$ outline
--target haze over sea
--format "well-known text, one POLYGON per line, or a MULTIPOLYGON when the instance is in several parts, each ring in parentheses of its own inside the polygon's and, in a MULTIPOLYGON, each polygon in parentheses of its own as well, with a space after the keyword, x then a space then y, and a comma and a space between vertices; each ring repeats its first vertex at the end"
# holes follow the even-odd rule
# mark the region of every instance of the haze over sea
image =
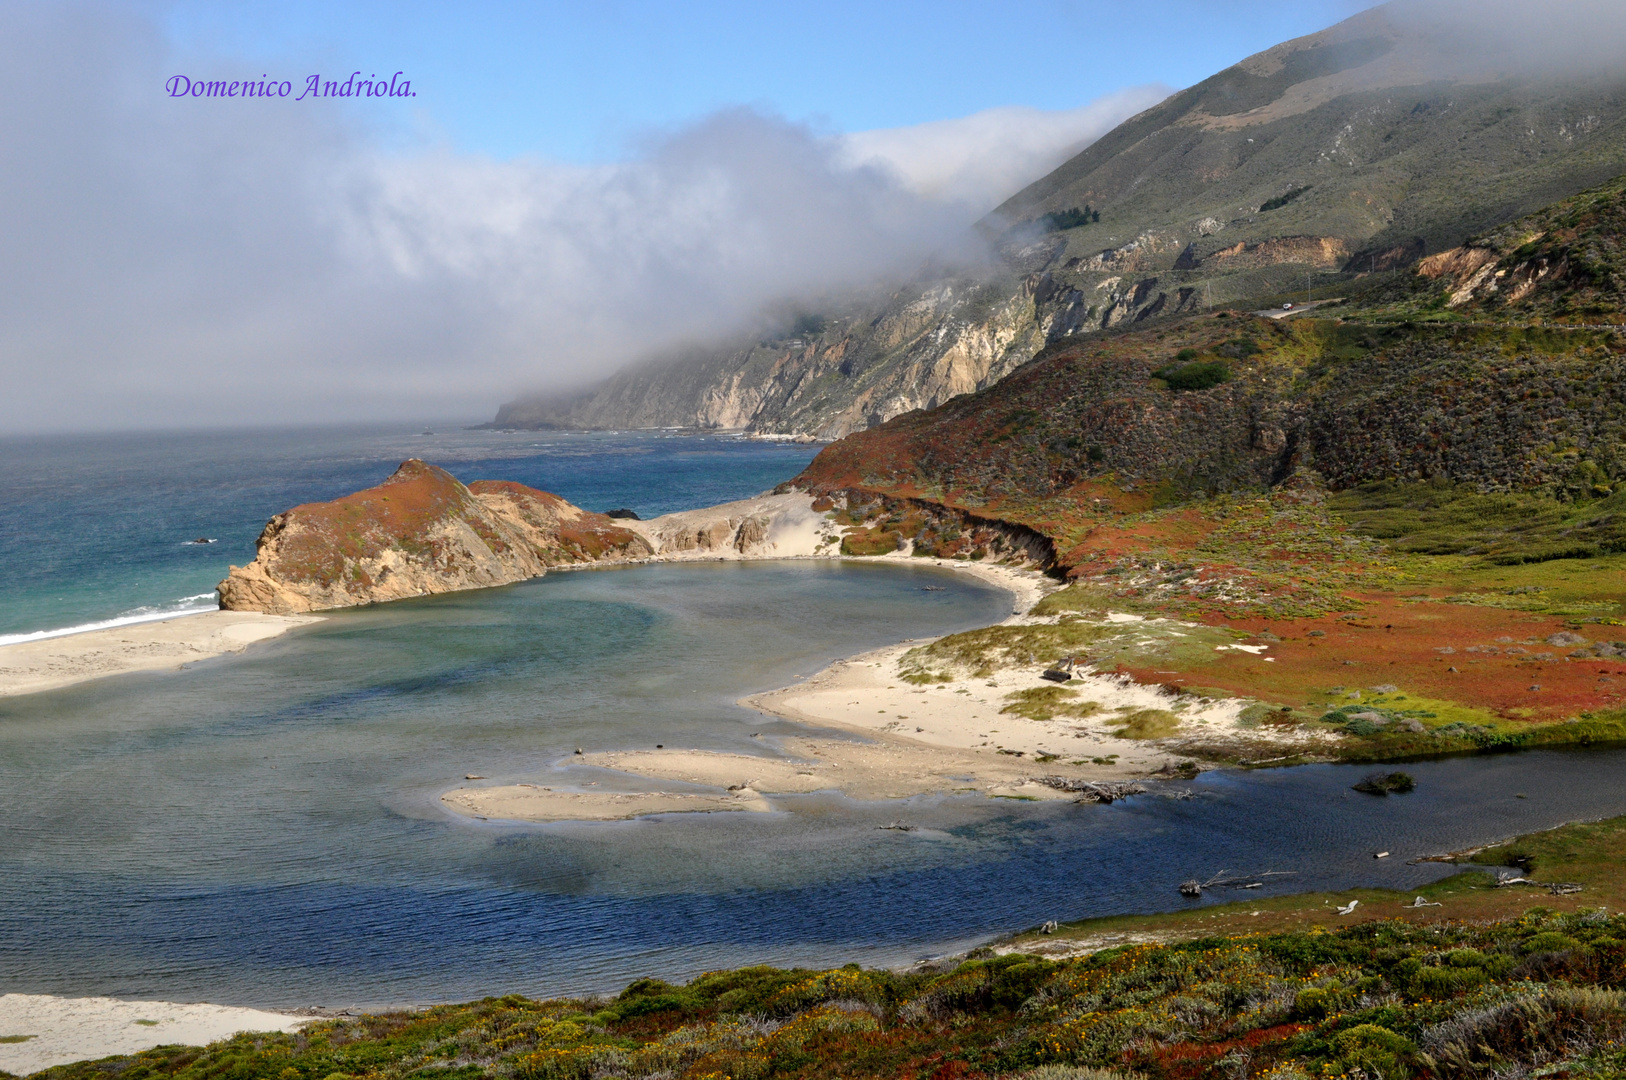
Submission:
MULTIPOLYGON (((869 647, 994 622, 1010 611, 1006 594, 952 571, 902 564, 790 561, 661 565, 553 574, 521 585, 344 611, 270 642, 175 673, 122 677, 0 702, 0 986, 7 990, 274 1005, 364 1005, 614 989, 641 975, 677 978, 736 964, 900 963, 1044 920, 1179 906, 1178 881, 1222 869, 1296 871, 1263 891, 1377 884, 1407 888, 1451 871, 1405 858, 1581 818, 1626 812, 1622 752, 1504 755, 1408 765, 1420 784, 1414 795, 1377 801, 1348 791, 1363 769, 1331 766, 1216 775, 1106 807, 942 796, 873 804, 825 794, 778 799, 773 814, 672 815, 630 822, 517 825, 452 817, 437 796, 475 773, 486 781, 615 786, 615 775, 572 765, 573 750, 676 746, 765 755, 790 727, 734 703, 869 647), (880 829, 902 818, 914 832, 880 829)), ((421 456, 465 478, 517 479, 598 510, 627 505, 645 516, 751 495, 795 475, 813 448, 669 434, 550 435, 374 429, 11 441, 0 500, 0 631, 22 635, 199 602, 230 562, 246 562, 265 518, 298 502, 332 497, 382 480, 402 457, 421 456)))

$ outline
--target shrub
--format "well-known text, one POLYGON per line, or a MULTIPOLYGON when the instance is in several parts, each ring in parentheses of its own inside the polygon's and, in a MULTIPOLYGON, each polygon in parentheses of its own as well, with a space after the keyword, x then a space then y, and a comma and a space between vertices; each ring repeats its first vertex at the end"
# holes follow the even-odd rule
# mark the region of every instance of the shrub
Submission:
POLYGON ((1266 200, 1260 207, 1259 213, 1266 213, 1286 206, 1308 192, 1312 186, 1307 185, 1291 189, 1282 195, 1266 200))
POLYGON ((1358 1069, 1386 1080, 1399 1080, 1411 1074, 1407 1062, 1416 1052, 1416 1047, 1411 1041, 1389 1029, 1375 1024, 1361 1024, 1339 1034, 1333 1041, 1333 1048, 1346 1073, 1358 1069))
POLYGON ((1545 931, 1532 936, 1523 943, 1523 951, 1527 953, 1560 952, 1578 948, 1582 945, 1578 940, 1568 935, 1554 931, 1545 931))
POLYGON ((1152 377, 1163 380, 1173 391, 1191 391, 1209 389, 1230 381, 1229 366, 1221 359, 1208 360, 1196 360, 1167 366, 1154 372, 1152 377))

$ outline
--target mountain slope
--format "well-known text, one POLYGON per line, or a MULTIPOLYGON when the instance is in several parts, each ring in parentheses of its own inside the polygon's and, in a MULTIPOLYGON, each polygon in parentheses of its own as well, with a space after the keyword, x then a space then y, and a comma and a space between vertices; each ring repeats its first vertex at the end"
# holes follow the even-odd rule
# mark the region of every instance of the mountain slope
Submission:
POLYGON ((732 427, 833 437, 990 385, 1048 347, 1080 336, 1216 306, 1311 292, 1335 296, 1372 271, 1410 272, 1417 260, 1626 172, 1626 74, 1539 79, 1454 53, 1449 42, 1381 8, 1249 58, 1134 118, 1011 199, 985 225, 1000 252, 1001 266, 979 277, 923 281, 876 302, 850 304, 817 336, 694 352, 633 369, 573 402, 528 401, 504 407, 500 425, 662 426, 732 427))
POLYGON ((1626 323, 1626 177, 1618 179, 1493 230, 1489 235, 1421 261, 1418 276, 1436 284, 1430 307, 1482 319, 1571 323, 1626 323))

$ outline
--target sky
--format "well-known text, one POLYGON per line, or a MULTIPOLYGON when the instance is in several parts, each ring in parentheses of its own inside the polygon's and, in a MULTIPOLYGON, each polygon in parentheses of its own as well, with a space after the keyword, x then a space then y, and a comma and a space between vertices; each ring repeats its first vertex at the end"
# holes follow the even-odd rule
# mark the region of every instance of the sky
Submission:
POLYGON ((445 3, 0 0, 0 369, 0 434, 491 415, 503 400, 528 391, 585 385, 661 349, 749 331, 803 299, 899 279, 930 258, 978 259, 972 222, 1132 114, 1252 53, 1338 21, 1367 5, 1353 0, 1167 0, 1155 10, 1115 2, 957 3, 445 3), (410 96, 294 101, 311 75, 338 81, 355 72, 410 83, 410 96), (288 98, 230 100, 172 96, 175 78, 289 81, 288 98))

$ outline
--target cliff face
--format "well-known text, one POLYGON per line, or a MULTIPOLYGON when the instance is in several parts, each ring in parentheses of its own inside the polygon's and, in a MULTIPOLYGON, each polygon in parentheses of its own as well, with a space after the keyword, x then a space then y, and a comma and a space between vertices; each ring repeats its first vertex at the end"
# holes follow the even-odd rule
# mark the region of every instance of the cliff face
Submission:
POLYGON ((218 587, 221 609, 291 614, 513 583, 544 574, 550 566, 645 557, 652 551, 646 540, 604 516, 584 511, 553 495, 514 483, 481 481, 465 486, 443 469, 410 459, 381 485, 329 502, 302 505, 273 518, 260 535, 256 559, 246 567, 234 567, 218 587))
MULTIPOLYGON (((1247 59, 1136 117, 1009 200, 985 225, 999 252, 1000 266, 980 276, 924 280, 885 298, 826 311, 822 330, 686 353, 626 371, 574 401, 523 400, 503 407, 496 426, 740 428, 834 439, 987 387, 1016 370, 1047 346, 1196 310, 1302 299, 1308 278, 1321 296, 1340 294, 1365 273, 1410 270, 1419 260, 1626 171, 1626 77, 1539 80, 1497 68, 1496 57, 1466 59, 1416 25, 1399 26, 1380 8, 1247 59)), ((1560 259, 1536 260, 1524 272, 1533 281, 1556 272, 1560 259)))
MULTIPOLYGON (((871 304, 853 303, 826 318, 819 332, 756 342, 736 348, 692 353, 624 371, 590 394, 570 402, 524 401, 503 406, 494 423, 499 427, 687 427, 797 434, 832 440, 915 409, 933 407, 953 397, 991 385, 1032 358, 1047 343, 1080 331, 1071 306, 1076 298, 1057 290, 1049 275, 1006 275, 992 282, 961 278, 942 280, 920 290, 905 290, 871 304)), ((1121 304, 1120 318, 1131 316, 1134 302, 1121 304)), ((1156 302, 1156 293, 1139 298, 1141 308, 1156 302)))

